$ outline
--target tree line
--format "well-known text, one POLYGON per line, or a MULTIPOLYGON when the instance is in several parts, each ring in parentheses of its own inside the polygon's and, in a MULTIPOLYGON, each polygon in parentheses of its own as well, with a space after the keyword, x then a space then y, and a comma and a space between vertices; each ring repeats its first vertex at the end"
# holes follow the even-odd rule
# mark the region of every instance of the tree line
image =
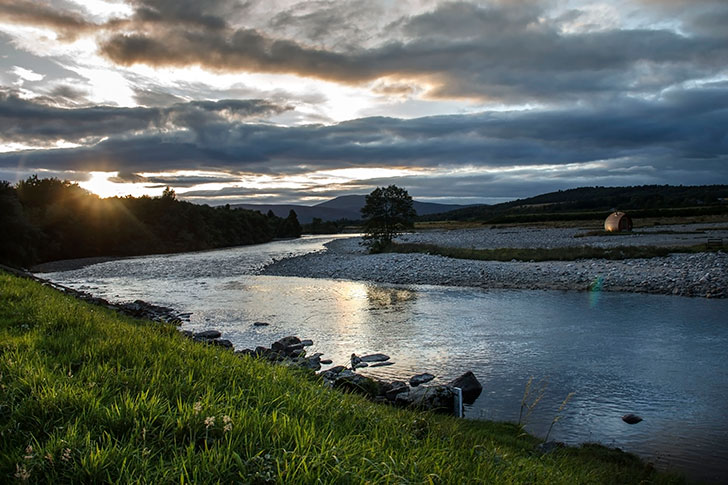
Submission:
POLYGON ((287 218, 243 209, 232 209, 228 206, 212 207, 178 200, 174 191, 168 187, 161 197, 123 197, 101 198, 81 188, 78 184, 53 178, 39 178, 35 175, 12 186, 8 181, 0 181, 0 227, 3 232, 0 242, 0 263, 18 267, 26 267, 42 262, 64 259, 101 256, 127 256, 202 250, 267 242, 275 238, 301 236, 301 227, 293 210, 287 218))
POLYGON ((656 185, 644 185, 642 186, 610 187, 584 187, 553 192, 532 197, 493 205, 481 205, 468 207, 441 214, 422 216, 419 220, 437 220, 482 221, 489 223, 518 222, 591 218, 598 212, 600 217, 614 210, 625 210, 634 213, 640 212, 644 218, 658 215, 666 209, 681 209, 681 215, 699 215, 717 213, 725 213, 728 208, 725 200, 728 195, 728 185, 682 186, 656 185))

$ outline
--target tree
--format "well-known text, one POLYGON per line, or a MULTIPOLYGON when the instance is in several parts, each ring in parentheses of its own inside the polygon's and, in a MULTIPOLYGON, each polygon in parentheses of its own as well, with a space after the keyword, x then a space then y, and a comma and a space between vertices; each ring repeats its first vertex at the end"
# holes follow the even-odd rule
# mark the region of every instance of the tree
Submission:
POLYGON ((300 237, 302 233, 302 228, 297 218, 297 215, 295 211, 291 209, 286 219, 280 221, 277 232, 276 237, 300 237))
POLYGON ((394 185, 386 187, 379 187, 365 197, 365 205, 361 210, 362 216, 365 220, 364 233, 364 244, 373 252, 379 252, 386 248, 394 238, 401 234, 407 229, 414 227, 413 221, 416 215, 412 199, 406 190, 394 185))
POLYGON ((166 186, 166 187, 163 191, 161 198, 167 200, 176 200, 176 191, 169 186, 166 186))

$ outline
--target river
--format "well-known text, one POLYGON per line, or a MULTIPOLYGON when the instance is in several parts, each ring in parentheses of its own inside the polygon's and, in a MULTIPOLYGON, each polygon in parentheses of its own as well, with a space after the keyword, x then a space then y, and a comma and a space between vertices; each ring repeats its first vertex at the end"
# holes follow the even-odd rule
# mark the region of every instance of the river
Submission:
POLYGON ((635 453, 663 468, 681 470, 696 479, 719 483, 728 480, 728 369, 725 358, 728 347, 728 300, 637 294, 510 290, 487 291, 482 289, 433 286, 396 286, 337 280, 266 276, 255 274, 272 260, 322 250, 331 237, 312 236, 294 240, 205 252, 150 256, 110 261, 75 270, 44 274, 47 279, 114 301, 139 299, 193 313, 183 329, 218 329, 240 349, 266 345, 288 334, 315 340, 310 352, 321 351, 336 364, 347 364, 349 355, 382 352, 390 355, 395 365, 361 371, 384 379, 405 378, 425 371, 436 375, 441 384, 471 369, 483 385, 485 391, 466 410, 467 417, 517 422, 527 381, 533 377, 532 389, 544 388, 543 397, 525 421, 528 431, 544 437, 566 395, 573 392, 549 438, 572 444, 596 442, 635 453), (620 419, 626 412, 643 416, 643 422, 630 426, 620 419), (257 320, 271 323, 266 328, 251 325, 257 320))

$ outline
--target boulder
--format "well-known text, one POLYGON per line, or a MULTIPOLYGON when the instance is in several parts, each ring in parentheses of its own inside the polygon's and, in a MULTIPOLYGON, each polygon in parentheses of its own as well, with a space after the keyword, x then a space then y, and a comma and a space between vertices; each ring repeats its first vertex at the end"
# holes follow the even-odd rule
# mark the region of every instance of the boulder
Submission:
POLYGON ((450 414, 454 413, 455 401, 455 392, 451 387, 442 385, 436 386, 424 386, 412 389, 407 392, 403 392, 396 395, 395 402, 400 405, 419 409, 435 411, 450 414))
POLYGON ((296 358, 297 357, 305 357, 306 351, 302 348, 297 348, 287 351, 286 353, 288 356, 296 358))
POLYGON ((392 381, 394 382, 384 384, 382 389, 386 398, 390 401, 395 401, 397 395, 401 393, 409 391, 409 387, 406 382, 400 381, 392 381))
POLYGON ((394 365, 394 362, 388 361, 386 362, 380 362, 372 363, 370 366, 371 368, 378 367, 394 365))
POLYGON ((387 361, 391 358, 385 354, 379 353, 375 353, 377 354, 372 354, 366 355, 361 357, 361 361, 369 363, 372 362, 382 362, 387 361))
POLYGON ((213 340, 209 340, 209 343, 213 345, 219 346, 224 348, 231 349, 233 348, 233 345, 231 341, 226 339, 211 339, 213 340))
POLYGON ((258 327, 268 326, 271 325, 267 322, 257 321, 253 323, 253 326, 258 327))
POLYGON ((300 344, 303 346, 311 346, 313 345, 313 341, 310 339, 305 339, 300 342, 300 344))
POLYGON ((630 424, 636 424, 642 421, 644 419, 643 418, 637 415, 630 413, 626 414, 621 418, 625 423, 630 424))
POLYGON ((320 362, 323 365, 328 365, 333 363, 334 362, 330 359, 321 359, 320 362))
POLYGON ((459 377, 449 382, 448 385, 454 387, 462 389, 463 401, 468 404, 472 404, 482 392, 482 386, 472 372, 468 371, 459 377))
POLYGON ((286 352, 290 346, 291 347, 300 344, 301 342, 299 338, 294 336, 287 336, 289 337, 284 337, 280 339, 272 344, 271 349, 275 351, 281 351, 286 352))
POLYGON ((195 333, 194 334, 194 338, 201 339, 216 339, 221 337, 221 332, 217 330, 205 330, 207 331, 203 331, 195 333))
POLYGON ((416 387, 427 382, 431 381, 435 376, 431 374, 427 373, 423 373, 410 377, 409 382, 412 387, 416 387))

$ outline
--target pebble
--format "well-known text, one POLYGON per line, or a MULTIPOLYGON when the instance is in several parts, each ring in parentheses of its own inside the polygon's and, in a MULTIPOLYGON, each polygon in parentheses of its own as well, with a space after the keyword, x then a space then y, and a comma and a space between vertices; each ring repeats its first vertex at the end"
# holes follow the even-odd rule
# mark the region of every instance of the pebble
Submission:
MULTIPOLYGON (((636 292, 701 297, 728 298, 728 271, 722 270, 728 263, 728 253, 716 252, 692 254, 677 253, 651 259, 609 260, 598 259, 573 261, 521 262, 505 262, 462 260, 423 254, 368 254, 360 244, 360 237, 333 240, 327 244, 327 250, 278 261, 262 269, 261 274, 343 279, 396 284, 425 284, 489 288, 587 290, 592 282, 600 278, 602 291, 636 292)), ((652 234, 635 237, 595 237, 573 238, 584 229, 559 229, 509 228, 442 231, 427 231, 406 235, 410 241, 448 246, 479 247, 565 247, 586 244, 605 246, 635 244, 642 245, 651 244, 676 245, 675 236, 670 234, 652 234)), ((690 230, 690 226, 669 226, 670 230, 690 230)), ((687 244, 696 244, 698 240, 686 239, 687 244)))

